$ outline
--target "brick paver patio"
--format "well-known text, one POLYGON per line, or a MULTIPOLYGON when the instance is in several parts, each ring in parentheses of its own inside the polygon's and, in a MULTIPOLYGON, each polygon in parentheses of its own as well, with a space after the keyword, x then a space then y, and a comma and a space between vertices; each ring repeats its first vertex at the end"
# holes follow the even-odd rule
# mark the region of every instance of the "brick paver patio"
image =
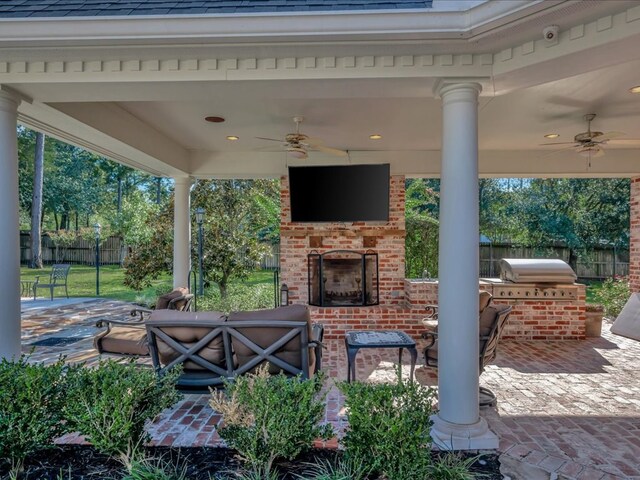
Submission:
MULTIPOLYGON (((498 407, 481 410, 491 427, 500 437, 500 452, 505 456, 551 473, 552 478, 560 477, 582 479, 640 478, 640 343, 611 334, 606 323, 602 338, 579 341, 547 342, 503 342, 497 361, 481 376, 481 383, 495 391, 499 400, 498 407)), ((125 316, 131 306, 121 302, 96 300, 49 309, 32 309, 23 311, 23 352, 31 352, 33 361, 50 361, 63 354, 71 361, 95 362, 99 357, 91 345, 95 321, 103 316, 125 316), (53 337, 77 337, 78 341, 66 345, 33 347, 30 343, 53 337)), ((150 429, 155 444, 179 446, 220 445, 215 429, 221 417, 209 408, 206 395, 187 395, 180 403, 160 416, 150 429)), ((362 350, 357 357, 357 378, 372 381, 394 380, 395 352, 380 350, 362 350)), ((346 379, 346 362, 343 341, 329 341, 323 362, 331 381, 346 379)), ((342 400, 336 389, 332 387, 328 393, 326 419, 339 430, 344 428, 342 400)), ((421 366, 416 372, 416 378, 424 385, 437 385, 436 372, 421 366)), ((77 442, 79 438, 71 436, 62 441, 77 442)), ((408 364, 402 374, 408 376, 408 364)), ((334 440, 326 446, 336 447, 334 440)))

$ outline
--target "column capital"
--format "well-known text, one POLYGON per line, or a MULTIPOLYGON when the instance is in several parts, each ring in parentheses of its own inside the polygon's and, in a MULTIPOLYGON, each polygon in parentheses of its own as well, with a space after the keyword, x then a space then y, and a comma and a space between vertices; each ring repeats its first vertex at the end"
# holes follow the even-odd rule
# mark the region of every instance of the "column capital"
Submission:
POLYGON ((462 92, 469 92, 473 93, 475 99, 479 95, 482 90, 482 85, 480 82, 485 79, 475 78, 470 78, 448 79, 445 78, 437 80, 433 88, 434 97, 444 99, 450 93, 455 91, 462 92))
POLYGON ((188 176, 175 176, 177 177, 173 177, 175 184, 185 185, 190 186, 194 184, 196 180, 192 177, 188 176))
POLYGON ((23 98, 17 93, 12 90, 5 87, 0 86, 0 110, 2 110, 15 113, 23 98))

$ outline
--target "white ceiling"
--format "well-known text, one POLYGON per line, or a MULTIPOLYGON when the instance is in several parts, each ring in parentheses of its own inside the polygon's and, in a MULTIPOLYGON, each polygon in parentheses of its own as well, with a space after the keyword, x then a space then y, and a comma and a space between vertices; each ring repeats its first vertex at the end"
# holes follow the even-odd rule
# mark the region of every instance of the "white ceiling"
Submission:
MULTIPOLYGON (((173 83, 103 85, 89 84, 60 84, 40 85, 33 93, 53 103, 91 100, 98 113, 102 101, 116 102, 127 111, 186 149, 219 152, 245 152, 273 145, 254 137, 281 138, 294 129, 293 115, 302 115, 306 118, 301 130, 313 137, 323 139, 326 145, 348 150, 435 150, 440 148, 441 126, 440 101, 432 97, 432 81, 423 79, 369 79, 363 80, 198 82, 185 84, 173 83), (214 124, 203 121, 208 114, 226 117, 226 123, 214 124), (383 140, 373 141, 367 137, 373 133, 383 134, 383 140), (241 141, 232 142, 225 140, 226 135, 238 135, 241 141), (146 101, 131 101, 132 97, 146 101)), ((574 135, 587 129, 583 114, 594 113, 598 115, 592 126, 597 130, 626 132, 624 139, 640 139, 640 96, 629 93, 629 87, 640 84, 640 61, 634 61, 495 97, 481 96, 479 128, 480 148, 486 150, 545 150, 538 144, 548 142, 542 135, 553 132, 562 135, 556 141, 571 141, 574 135)), ((611 142, 609 148, 639 148, 638 142, 611 142)), ((19 85, 28 95, 31 85, 19 85)))

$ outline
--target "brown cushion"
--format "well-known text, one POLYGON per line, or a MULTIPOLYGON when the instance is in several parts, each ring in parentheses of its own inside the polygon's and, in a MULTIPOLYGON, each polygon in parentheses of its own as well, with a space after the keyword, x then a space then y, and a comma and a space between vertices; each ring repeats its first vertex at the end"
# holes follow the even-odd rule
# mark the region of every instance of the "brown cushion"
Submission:
POLYGON ((126 355, 139 355, 144 356, 149 355, 148 343, 145 329, 128 327, 115 326, 109 333, 96 339, 96 348, 103 353, 110 353, 126 355))
POLYGON ((486 336, 490 334, 493 327, 496 321, 497 317, 497 309, 493 306, 487 306, 480 315, 479 324, 479 336, 486 336))
POLYGON ((492 299, 492 295, 490 292, 486 291, 480 291, 479 296, 479 313, 481 314, 484 310, 490 303, 492 299))
MULTIPOLYGON (((199 323, 203 323, 204 327, 178 327, 174 326, 158 327, 166 334, 179 342, 188 349, 194 345, 215 328, 215 324, 224 322, 226 318, 223 313, 211 311, 205 312, 188 312, 169 310, 156 310, 150 316, 149 321, 166 321, 174 324, 187 321, 199 323)), ((213 364, 224 367, 225 363, 225 356, 223 338, 221 334, 213 339, 196 354, 213 364)), ((159 357, 162 365, 166 365, 182 355, 157 336, 156 338, 159 357)), ((184 370, 204 370, 204 368, 192 361, 187 360, 183 365, 184 370)))
MULTIPOLYGON (((166 294, 159 296, 156 303, 155 309, 158 310, 167 309, 171 300, 187 295, 189 293, 187 288, 179 287, 166 294)), ((180 306, 176 304, 177 309, 181 310, 180 306)))
MULTIPOLYGON (((273 309, 239 312, 233 312, 228 316, 228 321, 248 321, 255 320, 264 321, 267 326, 269 321, 307 321, 309 340, 313 339, 310 312, 306 305, 291 305, 273 309)), ((237 329, 240 333, 262 348, 267 348, 289 332, 288 328, 257 327, 237 329)), ((276 357, 292 365, 297 368, 301 368, 301 349, 300 337, 296 336, 275 353, 276 357)), ((232 343, 235 355, 240 366, 244 365, 257 356, 255 352, 243 344, 233 336, 232 343)), ((309 372, 313 371, 316 361, 314 349, 309 349, 309 372)), ((275 374, 281 371, 279 367, 270 363, 268 372, 275 374)))

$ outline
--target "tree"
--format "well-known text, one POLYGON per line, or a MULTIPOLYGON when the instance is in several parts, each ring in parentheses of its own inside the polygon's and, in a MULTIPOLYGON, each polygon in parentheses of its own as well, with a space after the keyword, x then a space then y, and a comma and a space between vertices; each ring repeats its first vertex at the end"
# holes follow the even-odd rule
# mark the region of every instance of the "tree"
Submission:
POLYGON ((405 249, 405 274, 411 278, 421 277, 425 274, 432 277, 438 276, 438 251, 439 223, 437 217, 439 205, 439 182, 435 180, 409 179, 406 183, 405 226, 406 230, 405 249))
POLYGON ((30 267, 40 269, 43 267, 42 263, 41 240, 42 208, 43 178, 44 180, 44 161, 45 139, 44 133, 36 133, 36 140, 34 162, 33 189, 31 207, 31 258, 30 267))
MULTIPOLYGON (((259 241, 258 234, 269 226, 264 219, 273 217, 265 215, 262 203, 265 197, 269 197, 274 187, 272 181, 226 180, 198 181, 192 192, 192 209, 200 207, 205 208, 203 254, 203 262, 206 284, 217 283, 222 297, 226 297, 228 284, 232 278, 245 279, 256 267, 261 257, 268 249, 259 241)), ((173 200, 156 215, 150 215, 145 223, 146 235, 145 241, 134 246, 126 262, 125 284, 137 290, 147 286, 163 272, 170 273, 172 269, 173 221, 173 200)), ((192 253, 193 265, 198 265, 197 244, 194 240, 192 253)), ((195 219, 192 219, 192 230, 196 231, 195 219)))

